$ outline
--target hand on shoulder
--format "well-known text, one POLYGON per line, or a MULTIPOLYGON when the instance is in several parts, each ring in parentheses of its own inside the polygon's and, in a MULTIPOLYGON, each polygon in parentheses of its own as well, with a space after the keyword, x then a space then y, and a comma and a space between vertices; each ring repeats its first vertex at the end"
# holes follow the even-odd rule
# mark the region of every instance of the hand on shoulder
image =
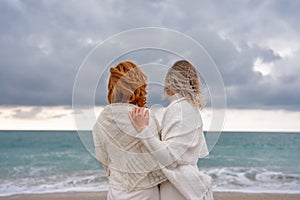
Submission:
POLYGON ((129 117, 133 125, 137 130, 139 132, 140 132, 145 128, 148 126, 149 122, 149 109, 142 107, 136 107, 138 108, 133 108, 132 110, 128 112, 129 117))

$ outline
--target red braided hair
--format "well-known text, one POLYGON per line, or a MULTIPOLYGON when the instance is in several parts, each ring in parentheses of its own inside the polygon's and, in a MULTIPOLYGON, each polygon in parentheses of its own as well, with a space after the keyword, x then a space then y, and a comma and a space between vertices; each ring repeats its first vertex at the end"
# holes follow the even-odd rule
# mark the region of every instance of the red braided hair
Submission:
POLYGON ((119 103, 121 102, 126 103, 130 103, 136 105, 140 107, 144 107, 146 103, 146 82, 147 78, 145 74, 138 68, 136 64, 130 61, 125 61, 116 65, 116 67, 110 67, 110 76, 108 86, 108 101, 111 105, 111 103, 119 103))

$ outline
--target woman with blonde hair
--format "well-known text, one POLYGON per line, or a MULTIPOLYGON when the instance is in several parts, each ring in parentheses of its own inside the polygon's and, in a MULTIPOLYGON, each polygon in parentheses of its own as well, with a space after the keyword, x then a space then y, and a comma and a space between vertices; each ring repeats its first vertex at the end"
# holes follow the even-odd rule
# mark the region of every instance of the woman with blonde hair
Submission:
POLYGON ((200 114, 200 110, 204 105, 202 97, 200 80, 196 70, 191 63, 185 60, 181 60, 176 62, 169 70, 165 78, 165 92, 170 98, 171 103, 167 108, 163 116, 162 125, 160 132, 161 140, 157 138, 150 128, 153 121, 149 116, 149 112, 145 112, 143 108, 136 108, 128 113, 133 124, 139 132, 140 139, 147 147, 151 151, 152 155, 158 159, 161 169, 168 179, 160 185, 160 192, 161 200, 169 200, 173 199, 180 200, 188 199, 197 200, 213 200, 211 177, 198 170, 197 159, 205 157, 209 154, 203 132, 203 122, 200 114))
MULTIPOLYGON (((138 133, 132 124, 127 114, 129 110, 139 107, 144 107, 146 103, 146 85, 147 78, 134 62, 128 61, 124 61, 111 68, 108 86, 108 104, 101 112, 93 128, 93 137, 97 160, 101 163, 107 174, 109 182, 109 188, 107 198, 109 200, 159 200, 159 190, 158 185, 166 180, 166 178, 160 169, 157 162, 149 152, 149 151, 139 138, 138 133)), ((154 132, 158 132, 158 127, 155 123, 148 128, 154 132)))

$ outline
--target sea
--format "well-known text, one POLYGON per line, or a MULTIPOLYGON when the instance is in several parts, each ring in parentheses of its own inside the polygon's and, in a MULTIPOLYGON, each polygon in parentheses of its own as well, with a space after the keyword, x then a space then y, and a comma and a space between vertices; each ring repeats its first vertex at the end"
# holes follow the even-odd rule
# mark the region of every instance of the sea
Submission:
MULTIPOLYGON (((107 190, 108 186, 108 182, 102 167, 84 146, 77 132, 78 131, 0 131, 0 196, 6 196, 15 194, 34 193, 46 193, 76 191, 96 191, 107 190)), ((199 169, 210 175, 213 179, 213 191, 225 191, 255 193, 300 193, 300 133, 278 132, 222 132, 217 143, 211 151, 208 158, 202 159, 198 162, 199 169)))

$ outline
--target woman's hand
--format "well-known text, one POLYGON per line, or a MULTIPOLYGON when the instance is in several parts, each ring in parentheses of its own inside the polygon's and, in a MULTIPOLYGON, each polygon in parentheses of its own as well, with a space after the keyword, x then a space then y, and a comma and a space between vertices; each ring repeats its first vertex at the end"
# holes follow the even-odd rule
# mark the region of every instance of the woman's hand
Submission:
POLYGON ((148 126, 149 122, 149 110, 143 107, 139 107, 137 108, 133 108, 131 112, 130 110, 128 114, 132 123, 139 133, 140 132, 144 129, 144 128, 148 126))

